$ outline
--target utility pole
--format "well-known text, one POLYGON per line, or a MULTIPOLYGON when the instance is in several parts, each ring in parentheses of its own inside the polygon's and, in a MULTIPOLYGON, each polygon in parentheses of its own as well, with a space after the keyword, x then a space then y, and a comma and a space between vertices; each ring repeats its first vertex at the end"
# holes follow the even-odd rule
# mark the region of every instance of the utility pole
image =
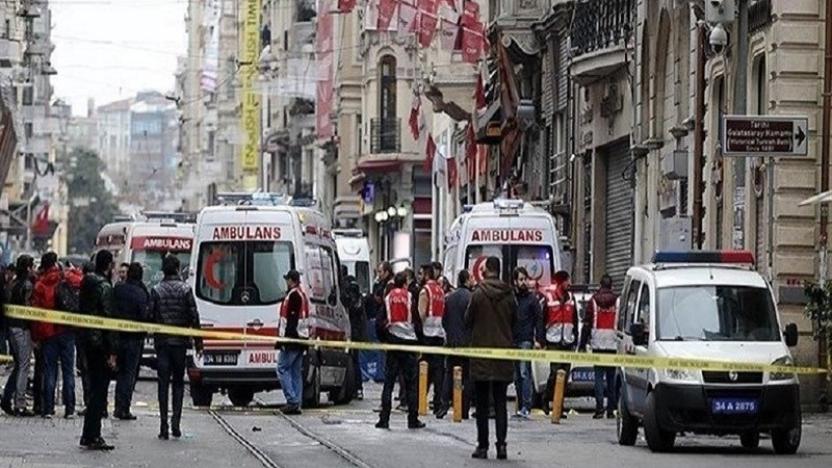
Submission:
MULTIPOLYGON (((737 39, 733 41, 737 48, 737 65, 734 84, 733 114, 738 115, 745 115, 747 111, 747 75, 748 53, 748 0, 737 0, 738 10, 737 39)), ((745 247, 745 197, 746 157, 737 157, 734 162, 734 174, 735 184, 733 197, 734 207, 734 248, 741 249, 745 247), (740 238, 735 237, 738 232, 740 238)))

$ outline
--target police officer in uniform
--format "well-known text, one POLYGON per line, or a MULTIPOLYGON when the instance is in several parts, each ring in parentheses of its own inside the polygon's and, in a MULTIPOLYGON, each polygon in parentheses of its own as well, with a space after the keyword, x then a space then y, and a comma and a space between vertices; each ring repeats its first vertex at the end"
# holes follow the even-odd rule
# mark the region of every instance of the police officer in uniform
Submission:
MULTIPOLYGON (((560 271, 555 274, 553 284, 544 290, 544 312, 537 328, 538 342, 550 350, 565 351, 574 351, 577 343, 578 331, 578 316, 574 301, 569 291, 570 283, 570 275, 564 271, 560 271)), ((550 368, 550 374, 547 383, 543 405, 544 412, 548 414, 558 370, 562 369, 566 371, 567 379, 572 365, 568 363, 552 362, 550 368)))

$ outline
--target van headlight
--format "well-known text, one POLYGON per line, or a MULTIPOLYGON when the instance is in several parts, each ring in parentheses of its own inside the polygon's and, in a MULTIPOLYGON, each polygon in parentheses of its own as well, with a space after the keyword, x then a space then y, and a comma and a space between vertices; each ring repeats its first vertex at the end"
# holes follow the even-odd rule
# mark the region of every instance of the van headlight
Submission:
POLYGON ((681 382, 698 382, 699 378, 696 370, 680 369, 666 369, 664 373, 668 381, 669 380, 681 382))
MULTIPOLYGON (((791 380, 795 378, 796 374, 792 373, 782 372, 771 372, 769 378, 770 381, 778 381, 791 380)), ((791 356, 786 355, 779 358, 772 362, 772 365, 783 366, 793 366, 794 362, 791 356)))

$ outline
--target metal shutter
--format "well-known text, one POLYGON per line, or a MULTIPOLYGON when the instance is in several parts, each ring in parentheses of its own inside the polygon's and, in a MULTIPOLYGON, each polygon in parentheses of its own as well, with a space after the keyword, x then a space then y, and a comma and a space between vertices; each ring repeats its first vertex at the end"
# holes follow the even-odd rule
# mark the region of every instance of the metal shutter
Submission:
POLYGON ((629 148, 629 141, 625 141, 613 143, 603 150, 606 161, 605 246, 605 272, 613 278, 615 288, 619 289, 623 284, 627 269, 631 266, 632 262, 631 248, 632 244, 632 223, 634 214, 633 191, 629 181, 624 179, 623 175, 627 169, 630 161, 629 148))
POLYGON ((569 80, 568 57, 568 35, 558 35, 558 44, 559 48, 557 52, 555 72, 556 73, 557 93, 557 103, 556 110, 560 111, 567 107, 568 87, 569 80))
POLYGON ((583 231, 585 249, 583 266, 584 270, 584 282, 591 283, 591 261, 592 225, 592 158, 584 158, 584 172, 583 176, 584 180, 583 206, 584 212, 584 233, 583 231))

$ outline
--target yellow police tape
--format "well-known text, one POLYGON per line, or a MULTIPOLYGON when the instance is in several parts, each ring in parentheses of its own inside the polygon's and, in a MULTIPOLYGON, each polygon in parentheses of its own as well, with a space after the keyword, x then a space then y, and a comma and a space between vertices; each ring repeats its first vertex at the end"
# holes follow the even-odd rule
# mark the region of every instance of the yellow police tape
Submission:
POLYGON ((290 343, 319 348, 338 348, 352 350, 387 351, 398 351, 486 359, 557 362, 569 362, 576 365, 595 365, 629 368, 681 369, 716 371, 768 372, 798 374, 821 374, 827 371, 819 368, 703 359, 655 357, 615 354, 597 354, 550 350, 529 350, 509 348, 453 348, 428 346, 321 340, 303 340, 237 333, 178 327, 85 315, 29 307, 6 305, 6 315, 12 318, 52 323, 84 328, 197 337, 209 339, 247 341, 262 341, 276 343, 290 343))

